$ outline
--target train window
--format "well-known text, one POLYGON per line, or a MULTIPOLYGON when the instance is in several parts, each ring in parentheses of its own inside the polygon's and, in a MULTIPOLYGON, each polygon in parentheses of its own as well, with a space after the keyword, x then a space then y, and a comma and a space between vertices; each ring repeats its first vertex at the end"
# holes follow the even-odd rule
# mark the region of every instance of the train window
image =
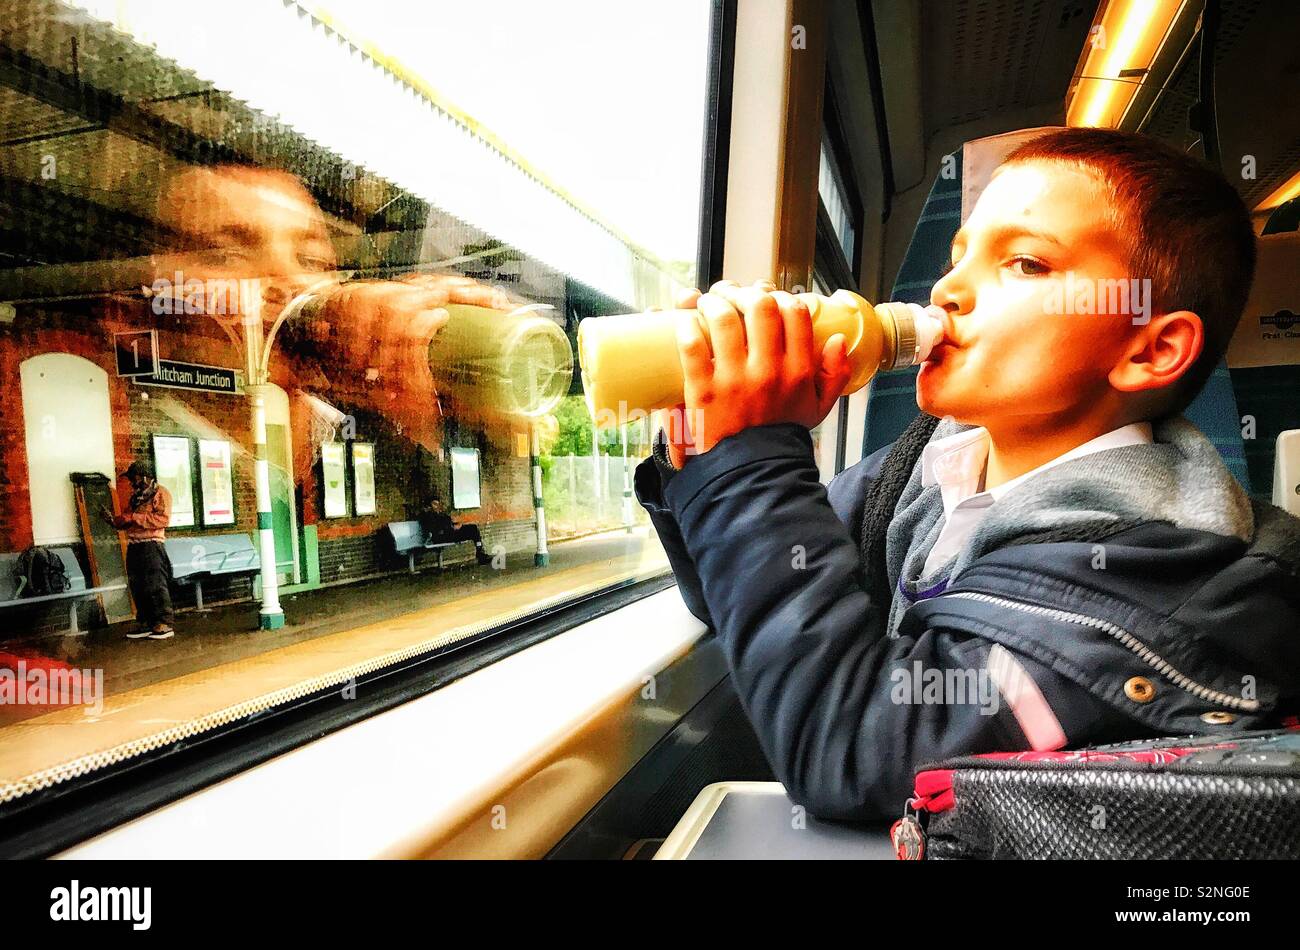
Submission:
MULTIPOLYGON (((817 177, 818 207, 812 283, 816 292, 828 295, 841 288, 856 289, 863 210, 856 192, 849 184, 847 150, 840 125, 842 121, 832 90, 828 83, 824 108, 826 115, 820 145, 817 177)), ((826 483, 845 467, 850 397, 841 397, 826 418, 810 430, 821 480, 826 483)))
POLYGON ((15 384, 1 389, 0 678, 28 686, 0 705, 0 803, 325 690, 347 690, 358 677, 578 598, 667 575, 667 559, 642 507, 629 501, 631 470, 651 449, 646 420, 593 420, 584 405, 573 345, 579 319, 670 305, 676 292, 697 285, 702 140, 708 97, 711 5, 688 0, 632 5, 576 0, 558 17, 548 5, 431 0, 209 3, 198 0, 15 0, 0 8, 0 365, 15 384), (672 149, 643 148, 649 130, 672 149))
POLYGON ((845 260, 851 262, 855 259, 857 223, 843 178, 827 140, 823 138, 820 151, 818 190, 822 209, 828 218, 845 260))

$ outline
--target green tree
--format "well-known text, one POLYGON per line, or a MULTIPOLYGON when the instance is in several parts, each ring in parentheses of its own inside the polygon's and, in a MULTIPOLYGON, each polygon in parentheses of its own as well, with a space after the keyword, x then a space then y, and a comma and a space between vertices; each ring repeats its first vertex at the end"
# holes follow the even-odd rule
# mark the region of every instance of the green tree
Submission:
MULTIPOLYGON (((554 412, 559 424, 559 435, 549 454, 555 456, 573 455, 586 456, 592 455, 592 420, 582 395, 571 395, 564 398, 554 412)), ((620 455, 622 451, 620 430, 616 428, 606 428, 599 433, 599 446, 602 454, 620 455)), ((639 424, 628 426, 629 454, 642 456, 641 444, 643 440, 644 427, 639 424)))
POLYGON ((555 456, 570 455, 591 455, 592 433, 591 417, 582 395, 571 395, 564 398, 554 412, 559 424, 559 435, 550 453, 555 456))

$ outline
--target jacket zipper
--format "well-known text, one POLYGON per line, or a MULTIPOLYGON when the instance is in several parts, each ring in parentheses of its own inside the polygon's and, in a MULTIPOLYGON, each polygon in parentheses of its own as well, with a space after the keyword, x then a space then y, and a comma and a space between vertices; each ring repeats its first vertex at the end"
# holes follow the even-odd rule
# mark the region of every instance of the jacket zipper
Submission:
POLYGON ((1246 700, 1211 688, 1198 683, 1176 670, 1164 659, 1126 630, 1108 621, 1073 612, 1026 603, 1002 597, 976 592, 953 591, 939 596, 969 599, 1012 608, 1023 612, 1090 627, 1104 632, 1123 645, 1178 686, 1199 698, 1234 709, 1255 712, 1261 706, 1257 700, 1246 700))

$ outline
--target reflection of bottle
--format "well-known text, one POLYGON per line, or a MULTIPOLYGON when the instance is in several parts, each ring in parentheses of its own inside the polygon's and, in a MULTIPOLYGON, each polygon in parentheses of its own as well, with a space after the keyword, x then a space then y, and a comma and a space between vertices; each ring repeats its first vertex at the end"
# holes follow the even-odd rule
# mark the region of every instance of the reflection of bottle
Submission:
POLYGON ((449 320, 429 344, 429 363, 440 388, 482 404, 487 403, 503 411, 534 417, 551 412, 568 392, 573 376, 573 358, 570 343, 563 329, 554 320, 526 309, 510 313, 472 305, 448 304, 449 320))
MULTIPOLYGON (((446 304, 449 318, 429 343, 428 360, 438 389, 480 406, 531 417, 541 416, 551 412, 568 392, 573 376, 573 352, 564 330, 552 320, 535 312, 537 306, 523 307, 511 312, 464 304, 446 304)), ((301 315, 309 318, 321 313, 327 297, 312 288, 290 301, 277 319, 277 325, 301 315)))
MULTIPOLYGON (((683 376, 676 341, 676 326, 683 313, 696 317, 708 339, 708 324, 695 310, 654 312, 584 319, 578 326, 577 346, 587 404, 594 418, 624 419, 635 410, 650 412, 683 402, 683 376)), ((852 291, 840 290, 829 297, 810 292, 796 295, 809 308, 817 353, 834 333, 844 333, 852 374, 843 394, 851 394, 865 385, 878 370, 911 366, 928 358, 931 349, 943 335, 938 308, 895 302, 873 305, 852 291)))

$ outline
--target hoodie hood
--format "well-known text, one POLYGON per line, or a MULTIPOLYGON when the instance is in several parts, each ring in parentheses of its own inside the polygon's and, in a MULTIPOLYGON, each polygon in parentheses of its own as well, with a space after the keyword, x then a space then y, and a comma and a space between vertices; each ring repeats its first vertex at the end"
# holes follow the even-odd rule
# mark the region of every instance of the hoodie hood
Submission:
MULTIPOLYGON (((999 548, 1034 540, 1099 537, 1148 522, 1163 522, 1181 530, 1204 531, 1249 543, 1255 532, 1255 517, 1249 497, 1229 472, 1215 448, 1196 427, 1180 415, 1153 422, 1153 443, 1112 448, 1058 464, 1021 482, 994 503, 955 558, 931 575, 923 575, 924 563, 944 525, 941 487, 922 483, 922 462, 919 458, 897 504, 886 541, 891 587, 907 595, 900 609, 925 591, 937 592, 956 580, 974 561, 999 548)), ((975 428, 946 417, 936 426, 929 443, 975 428)))
POLYGON ((1216 448, 1194 425, 1180 415, 1160 420, 1152 424, 1153 443, 1110 449, 1064 462, 1017 485, 990 508, 959 558, 955 574, 981 555, 1014 542, 1022 536, 1092 525, 1164 522, 1183 530, 1204 531, 1249 543, 1255 532, 1255 520, 1250 498, 1225 466, 1216 448))

